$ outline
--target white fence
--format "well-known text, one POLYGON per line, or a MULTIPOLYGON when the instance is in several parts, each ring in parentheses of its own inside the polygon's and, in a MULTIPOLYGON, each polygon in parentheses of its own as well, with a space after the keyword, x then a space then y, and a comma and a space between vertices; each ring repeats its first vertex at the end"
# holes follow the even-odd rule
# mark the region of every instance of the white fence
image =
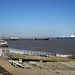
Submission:
MULTIPOLYGON (((4 53, 3 53, 2 49, 0 49, 1 53, 1 57, 2 57, 7 61, 8 61, 10 65, 11 63, 14 67, 19 68, 24 68, 24 66, 18 62, 14 61, 4 53)), ((5 50, 7 50, 6 48, 5 50)))

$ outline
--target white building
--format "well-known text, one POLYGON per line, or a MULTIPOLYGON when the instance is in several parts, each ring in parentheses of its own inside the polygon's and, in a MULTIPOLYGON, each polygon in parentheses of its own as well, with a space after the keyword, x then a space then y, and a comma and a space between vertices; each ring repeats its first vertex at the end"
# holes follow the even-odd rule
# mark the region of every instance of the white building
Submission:
POLYGON ((10 39, 17 39, 19 38, 15 36, 11 36, 13 37, 10 37, 10 39))

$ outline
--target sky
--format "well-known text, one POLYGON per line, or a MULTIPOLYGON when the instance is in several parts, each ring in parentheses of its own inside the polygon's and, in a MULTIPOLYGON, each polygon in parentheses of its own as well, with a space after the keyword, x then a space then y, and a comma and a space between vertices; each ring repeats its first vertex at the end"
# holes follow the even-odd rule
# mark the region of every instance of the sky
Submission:
POLYGON ((70 36, 73 32, 75 35, 75 0, 0 0, 0 32, 2 36, 10 36, 27 37, 49 37, 66 36, 70 36))

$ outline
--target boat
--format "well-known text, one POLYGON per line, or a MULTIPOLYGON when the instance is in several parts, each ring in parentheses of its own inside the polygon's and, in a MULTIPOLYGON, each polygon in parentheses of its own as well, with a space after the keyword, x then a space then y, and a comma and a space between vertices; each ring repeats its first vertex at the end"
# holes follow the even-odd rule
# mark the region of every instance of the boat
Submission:
POLYGON ((72 34, 71 37, 75 37, 75 34, 72 34))
POLYGON ((3 40, 1 36, 1 32, 0 34, 0 47, 8 47, 8 45, 7 41, 3 40))
POLYGON ((8 47, 8 45, 7 41, 3 40, 0 40, 0 47, 8 47))
POLYGON ((64 37, 66 36, 61 37, 57 37, 57 39, 75 39, 75 34, 73 34, 69 37, 64 37))

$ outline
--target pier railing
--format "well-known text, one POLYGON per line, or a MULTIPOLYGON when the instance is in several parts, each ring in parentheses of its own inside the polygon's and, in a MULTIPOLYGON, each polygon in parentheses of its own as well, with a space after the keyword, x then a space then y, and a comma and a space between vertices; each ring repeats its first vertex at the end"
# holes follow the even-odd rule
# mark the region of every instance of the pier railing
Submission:
MULTIPOLYGON (((7 61, 9 61, 7 62, 17 68, 23 68, 25 67, 21 64, 12 60, 12 59, 3 52, 3 49, 0 49, 2 58, 3 58, 7 61)), ((6 48, 5 51, 7 50, 6 48)))

